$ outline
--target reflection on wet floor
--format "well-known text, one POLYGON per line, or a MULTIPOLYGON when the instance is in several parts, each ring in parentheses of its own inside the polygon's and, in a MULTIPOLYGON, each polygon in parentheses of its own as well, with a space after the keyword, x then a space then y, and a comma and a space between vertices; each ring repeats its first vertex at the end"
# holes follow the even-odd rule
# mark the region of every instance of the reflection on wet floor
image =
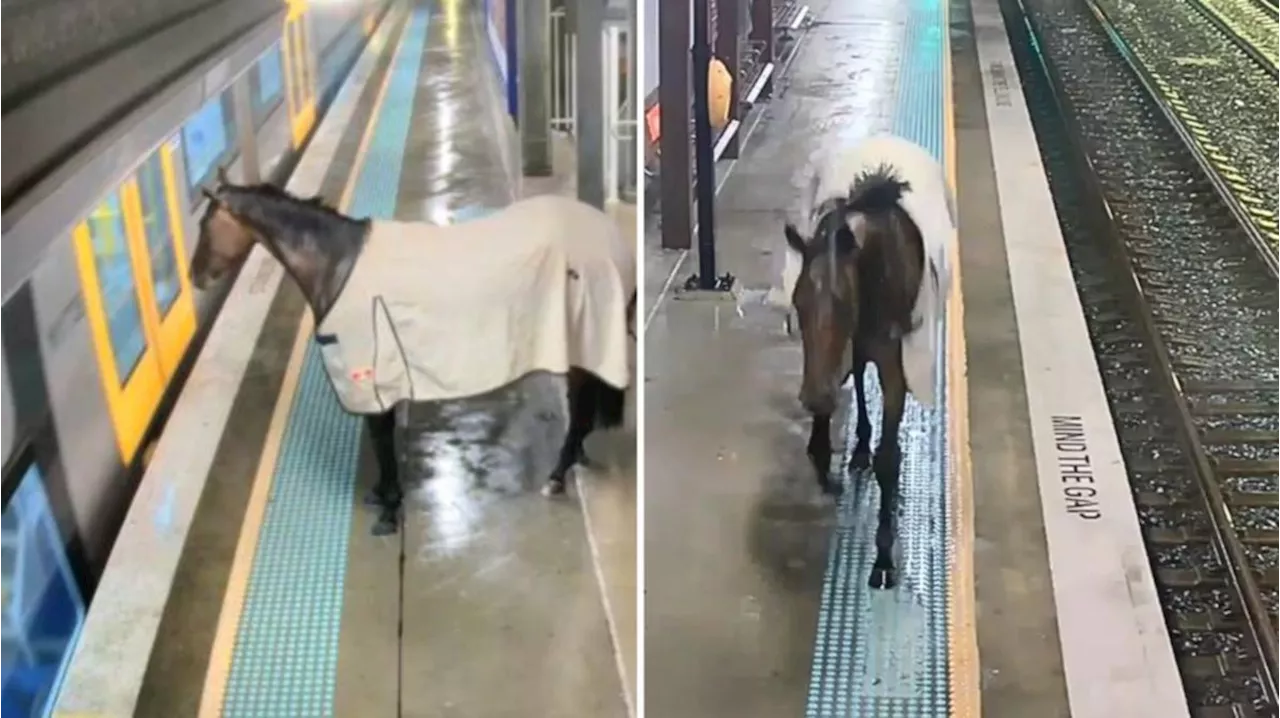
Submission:
POLYGON ((400 437, 407 480, 413 492, 427 499, 440 485, 466 482, 468 488, 485 489, 502 493, 516 493, 536 488, 550 471, 567 427, 567 406, 564 377, 538 372, 483 396, 454 401, 411 405, 404 414, 400 437))
MULTIPOLYGON (((353 522, 350 562, 377 587, 349 589, 343 621, 350 649, 347 715, 382 715, 371 711, 369 656, 388 640, 397 644, 398 699, 389 708, 404 715, 619 717, 628 714, 597 573, 617 572, 603 560, 595 566, 584 523, 583 508, 571 488, 566 498, 547 500, 538 491, 554 465, 567 425, 565 378, 537 372, 480 397, 406 407, 398 418, 406 496, 402 534, 396 542, 370 537, 363 517, 353 522), (375 642, 362 629, 367 626, 387 636, 375 642)), ((412 119, 398 190, 395 219, 446 224, 471 221, 516 199, 500 123, 511 123, 499 101, 479 4, 462 0, 427 0, 431 20, 417 80, 412 119)), ((423 268, 424 282, 448 267, 423 268)))

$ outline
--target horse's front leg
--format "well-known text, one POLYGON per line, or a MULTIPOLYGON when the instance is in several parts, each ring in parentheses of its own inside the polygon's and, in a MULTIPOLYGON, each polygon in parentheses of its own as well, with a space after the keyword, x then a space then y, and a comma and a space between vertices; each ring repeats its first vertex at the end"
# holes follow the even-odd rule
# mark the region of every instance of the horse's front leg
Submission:
POLYGON ((373 535, 388 535, 397 532, 402 501, 402 491, 398 474, 398 464, 394 445, 395 423, 395 413, 393 409, 380 414, 366 416, 365 421, 372 441, 379 474, 378 479, 366 502, 378 508, 378 517, 372 529, 373 535))
POLYGON ((868 415, 865 391, 865 372, 868 362, 865 356, 859 355, 855 348, 852 368, 855 388, 856 404, 856 444, 851 457, 851 466, 855 469, 865 469, 871 465, 871 428, 868 415))
POLYGON ((833 481, 830 474, 832 453, 830 432, 831 414, 814 414, 807 449, 807 453, 817 474, 818 482, 824 493, 835 495, 839 495, 843 488, 841 483, 837 480, 833 481))
POLYGON ((871 588, 893 588, 897 582, 896 569, 893 558, 893 552, 896 535, 896 524, 901 458, 899 439, 899 429, 905 406, 906 388, 899 355, 895 361, 888 362, 889 368, 880 365, 881 384, 883 389, 883 415, 881 439, 873 461, 873 468, 880 491, 880 502, 876 535, 876 555, 869 581, 871 588))
POLYGON ((571 370, 567 380, 568 388, 569 427, 558 456, 557 462, 542 490, 544 497, 564 494, 567 473, 574 464, 585 461, 584 440, 593 428, 594 416, 593 386, 589 379, 571 370))

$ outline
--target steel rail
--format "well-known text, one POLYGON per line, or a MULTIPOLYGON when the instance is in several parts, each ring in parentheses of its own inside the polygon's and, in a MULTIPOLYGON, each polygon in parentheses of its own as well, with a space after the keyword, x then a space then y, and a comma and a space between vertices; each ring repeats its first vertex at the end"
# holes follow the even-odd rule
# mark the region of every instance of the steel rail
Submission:
MULTIPOLYGON (((1131 295, 1134 312, 1148 341, 1147 348, 1168 398, 1175 410, 1181 442, 1188 453, 1211 527, 1213 543, 1225 560, 1229 582, 1244 614, 1254 649, 1259 657, 1268 698, 1274 705, 1277 701, 1277 639, 1261 591, 1227 507, 1227 501, 1213 464, 1207 454, 1171 354, 1152 309, 1152 303, 1141 283, 1091 159, 1090 149, 1071 99, 1066 95, 1061 74, 1044 52, 1036 52, 1065 127, 1085 190, 1100 210, 1096 225, 1106 237, 1109 250, 1121 271, 1117 273, 1131 295)), ((1039 45, 1040 31, 1025 6, 1025 0, 1010 0, 1018 5, 1033 42, 1039 45)), ((1086 0, 1112 40, 1117 41, 1117 34, 1091 0, 1086 0)), ((1151 86, 1141 82, 1150 94, 1151 86)), ((1162 103, 1151 93, 1158 106, 1162 103)))

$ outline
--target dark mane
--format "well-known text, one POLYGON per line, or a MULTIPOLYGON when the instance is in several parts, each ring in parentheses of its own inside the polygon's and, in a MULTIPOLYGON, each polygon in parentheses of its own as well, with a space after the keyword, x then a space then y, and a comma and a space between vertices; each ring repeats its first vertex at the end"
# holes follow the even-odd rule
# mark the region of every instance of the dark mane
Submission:
POLYGON ((846 206, 849 210, 869 214, 888 212, 897 207, 903 195, 911 190, 910 183, 901 179, 896 168, 886 163, 882 163, 873 169, 860 172, 852 182, 846 206))
POLYGON ((315 237, 350 237, 353 241, 361 235, 370 222, 368 218, 356 219, 343 214, 330 205, 323 197, 300 198, 275 185, 263 183, 254 185, 240 185, 224 184, 217 190, 217 195, 227 208, 260 231, 273 236, 291 235, 305 242, 315 237))
POLYGON ((276 185, 268 183, 261 183, 253 185, 224 185, 220 190, 220 194, 241 195, 255 198, 268 203, 275 208, 294 207, 320 211, 331 218, 349 221, 359 221, 340 212, 321 196, 317 195, 307 198, 299 197, 276 185))
POLYGON ((830 199, 820 207, 818 226, 810 246, 819 253, 835 253, 857 263, 859 305, 865 309, 869 326, 881 326, 891 333, 902 335, 915 329, 912 318, 918 283, 912 281, 912 265, 923 267, 923 240, 917 226, 900 204, 903 195, 911 190, 910 183, 902 179, 897 169, 885 162, 874 168, 860 172, 851 182, 848 196, 830 199), (861 214, 865 219, 863 236, 855 238, 846 223, 851 213, 861 214))

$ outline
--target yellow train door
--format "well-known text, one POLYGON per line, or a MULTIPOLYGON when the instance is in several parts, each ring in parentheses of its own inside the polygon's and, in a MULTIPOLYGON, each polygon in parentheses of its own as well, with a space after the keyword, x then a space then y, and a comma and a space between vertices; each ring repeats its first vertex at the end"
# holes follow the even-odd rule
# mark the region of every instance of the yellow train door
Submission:
POLYGON ((83 297, 104 392, 124 464, 132 461, 170 380, 195 330, 195 312, 185 265, 181 216, 173 168, 176 139, 161 147, 140 166, 136 173, 105 198, 73 232, 83 297))
POLYGON ((306 9, 306 0, 288 0, 288 7, 283 29, 282 50, 285 66, 286 94, 294 149, 300 148, 314 124, 316 117, 316 82, 306 9))

